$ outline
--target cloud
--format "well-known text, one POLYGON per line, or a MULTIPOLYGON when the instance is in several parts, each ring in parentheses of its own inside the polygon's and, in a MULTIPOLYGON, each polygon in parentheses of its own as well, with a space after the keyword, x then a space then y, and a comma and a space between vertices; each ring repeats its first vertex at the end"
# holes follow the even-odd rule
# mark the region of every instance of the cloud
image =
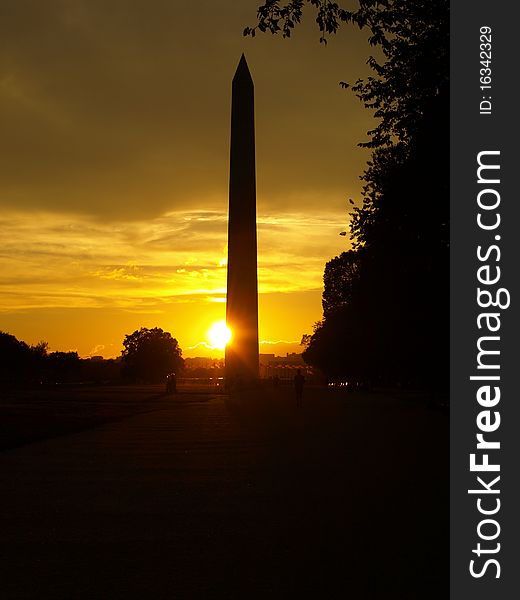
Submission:
POLYGON ((295 340, 291 341, 285 340, 277 340, 275 341, 263 340, 258 343, 261 345, 271 345, 292 344, 300 344, 300 340, 295 340))
POLYGON ((261 354, 274 354, 277 356, 281 356, 293 353, 300 353, 304 350, 300 344, 300 340, 286 341, 288 340, 278 340, 274 341, 266 340, 259 341, 259 349, 261 354))
MULTIPOLYGON (((0 226, 0 291, 0 311, 21 310, 48 307, 117 307, 138 312, 146 306, 175 302, 222 302, 225 296, 226 282, 226 214, 219 212, 190 210, 173 212, 144 222, 122 221, 101 223, 95 219, 69 214, 37 213, 29 220, 20 212, 5 213, 0 226)), ((283 216, 259 215, 259 255, 258 270, 260 294, 321 290, 324 261, 345 248, 345 240, 336 234, 338 229, 333 216, 289 213, 283 216), (278 229, 273 224, 284 228, 283 240, 278 229)))
POLYGON ((139 323, 187 322, 184 345, 197 343, 198 329, 224 310, 231 79, 240 54, 245 50, 255 83, 259 273, 260 305, 266 307, 262 321, 266 339, 292 339, 320 316, 320 295, 324 263, 349 246, 338 234, 347 225, 346 198, 359 196, 361 173, 368 154, 356 147, 374 123, 355 97, 339 89, 338 82, 365 76, 369 49, 363 34, 352 28, 333 38, 324 50, 312 18, 305 21, 289 42, 273 36, 242 37, 243 27, 254 22, 257 3, 165 0, 134 0, 130 2, 98 0, 26 0, 10 3, 0 22, 0 310, 3 320, 31 339, 33 333, 67 349, 69 336, 86 353, 97 344, 118 344, 125 329, 139 323), (76 341, 87 314, 92 319, 76 341))
POLYGON ((96 356, 103 355, 103 351, 105 351, 106 347, 104 344, 97 344, 92 348, 88 354, 88 356, 96 356))
POLYGON ((339 90, 338 81, 365 75, 369 49, 363 35, 354 30, 332 40, 325 53, 317 42, 318 34, 312 23, 304 23, 290 43, 268 36, 245 40, 241 35, 244 25, 255 20, 255 4, 226 1, 188 3, 177 0, 136 0, 130 3, 99 0, 30 0, 10 3, 0 22, 0 127, 0 207, 30 211, 47 210, 81 214, 104 220, 155 218, 167 212, 195 206, 207 210, 225 210, 228 179, 230 83, 240 53, 246 49, 256 86, 259 207, 300 209, 326 202, 338 206, 345 196, 359 193, 359 177, 367 154, 355 146, 373 124, 354 96, 339 90))

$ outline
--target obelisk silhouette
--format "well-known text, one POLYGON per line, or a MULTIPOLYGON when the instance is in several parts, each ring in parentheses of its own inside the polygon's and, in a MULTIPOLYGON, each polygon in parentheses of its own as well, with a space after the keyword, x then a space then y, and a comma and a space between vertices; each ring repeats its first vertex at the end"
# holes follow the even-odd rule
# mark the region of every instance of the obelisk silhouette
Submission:
POLYGON ((254 115, 254 87, 252 78, 244 55, 242 54, 232 84, 231 136, 228 229, 227 301, 226 308, 226 322, 232 333, 232 340, 226 347, 225 359, 226 377, 229 383, 250 382, 258 378, 259 363, 258 348, 258 298, 257 273, 256 194, 254 115))

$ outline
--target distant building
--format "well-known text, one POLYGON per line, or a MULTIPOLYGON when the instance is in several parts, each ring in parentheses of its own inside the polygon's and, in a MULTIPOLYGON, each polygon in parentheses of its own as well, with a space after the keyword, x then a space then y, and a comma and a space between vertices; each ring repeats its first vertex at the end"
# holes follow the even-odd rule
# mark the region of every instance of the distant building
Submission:
POLYGON ((269 363, 275 360, 275 355, 274 353, 272 354, 259 354, 259 364, 265 366, 269 365, 269 363))
POLYGON ((223 376, 224 360, 206 357, 195 357, 193 358, 186 358, 184 364, 184 368, 182 376, 188 379, 199 379, 219 377, 223 376))
POLYGON ((282 360, 283 364, 288 364, 305 366, 305 363, 303 359, 302 354, 296 353, 287 353, 285 358, 283 359, 282 360))
POLYGON ((216 359, 208 357, 194 357, 192 358, 185 358, 184 361, 185 369, 205 369, 218 368, 222 366, 223 360, 221 359, 216 359))
POLYGON ((295 374, 298 368, 306 377, 310 378, 313 374, 313 370, 304 361, 301 354, 295 353, 287 353, 285 357, 280 357, 273 354, 260 354, 260 376, 265 379, 271 379, 276 377, 280 380, 293 380, 295 374))

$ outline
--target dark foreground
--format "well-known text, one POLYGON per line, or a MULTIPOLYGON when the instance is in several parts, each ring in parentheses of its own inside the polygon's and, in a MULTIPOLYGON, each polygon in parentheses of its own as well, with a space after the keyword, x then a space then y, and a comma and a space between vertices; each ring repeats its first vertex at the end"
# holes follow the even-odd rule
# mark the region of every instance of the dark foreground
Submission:
MULTIPOLYGON (((237 398, 191 391, 167 398, 149 390, 145 406, 128 393, 132 409, 121 407, 119 395, 104 411, 96 402, 96 391, 83 407, 83 427, 76 422, 75 432, 0 452, 0 498, 1 598, 10 599, 156 599, 256 598, 439 599, 448 598, 448 416, 419 402, 368 394, 308 389, 303 408, 296 410, 290 389, 250 394, 237 398), (77 432, 87 424, 89 410, 98 412, 89 430, 77 432)), ((64 419, 54 435, 65 433, 64 419)), ((73 415, 74 400, 71 396, 67 410, 73 415)))

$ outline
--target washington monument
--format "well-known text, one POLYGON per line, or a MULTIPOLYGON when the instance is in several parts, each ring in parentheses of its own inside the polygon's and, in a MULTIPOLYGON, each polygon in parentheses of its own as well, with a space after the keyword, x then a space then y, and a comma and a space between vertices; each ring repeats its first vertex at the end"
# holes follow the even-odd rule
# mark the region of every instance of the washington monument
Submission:
POLYGON ((244 55, 242 55, 232 83, 231 137, 229 195, 227 288, 226 321, 232 333, 231 342, 227 345, 225 354, 226 376, 229 380, 237 380, 250 381, 258 378, 259 361, 258 350, 258 300, 257 267, 256 201, 254 114, 254 87, 252 78, 244 55))

